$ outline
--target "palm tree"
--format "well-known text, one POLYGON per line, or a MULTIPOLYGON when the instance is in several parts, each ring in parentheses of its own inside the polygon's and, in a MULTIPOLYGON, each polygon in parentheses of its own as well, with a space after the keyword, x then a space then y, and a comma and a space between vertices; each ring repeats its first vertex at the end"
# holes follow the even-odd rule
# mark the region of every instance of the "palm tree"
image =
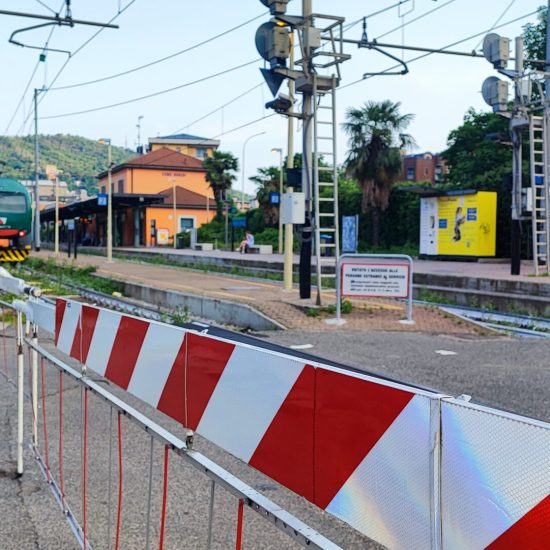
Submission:
POLYGON ((270 192, 279 192, 279 168, 274 167, 258 168, 258 175, 248 178, 257 185, 256 195, 259 205, 263 212, 264 222, 267 226, 276 227, 278 222, 279 212, 279 207, 270 204, 270 192))
POLYGON ((388 206, 391 189, 401 172, 401 149, 416 146, 414 139, 404 132, 415 116, 411 114, 402 115, 399 111, 400 104, 387 100, 380 102, 369 101, 361 108, 349 108, 346 113, 346 122, 342 125, 349 137, 349 152, 345 164, 347 175, 357 180, 362 189, 362 211, 372 213, 372 246, 379 246, 380 224, 380 215, 388 206))
POLYGON ((207 172, 206 179, 209 183, 214 195, 216 202, 217 217, 219 221, 223 215, 223 206, 227 191, 229 190, 236 179, 235 173, 238 169, 238 160, 231 152, 214 151, 213 155, 204 160, 203 165, 207 172))

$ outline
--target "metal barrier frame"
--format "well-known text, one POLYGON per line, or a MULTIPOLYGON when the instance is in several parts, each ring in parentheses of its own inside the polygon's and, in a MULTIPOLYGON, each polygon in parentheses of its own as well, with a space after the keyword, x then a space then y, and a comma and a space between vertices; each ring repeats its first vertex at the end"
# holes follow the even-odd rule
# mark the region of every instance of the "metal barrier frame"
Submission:
MULTIPOLYGON (((139 426, 153 438, 161 442, 210 479, 212 483, 210 494, 210 511, 208 531, 209 537, 208 548, 211 548, 211 536, 214 490, 216 485, 221 486, 297 543, 308 548, 328 550, 336 550, 340 547, 313 529, 214 462, 202 454, 189 448, 185 441, 178 438, 114 395, 82 373, 67 365, 31 339, 25 338, 21 342, 26 344, 36 355, 46 359, 62 372, 105 401, 114 409, 139 426)), ((75 518, 66 505, 62 505, 61 492, 55 482, 46 476, 46 469, 41 459, 36 457, 41 469, 48 480, 54 496, 66 514, 68 521, 82 548, 85 547, 81 528, 75 518)), ((18 434, 19 448, 21 452, 21 463, 18 473, 23 474, 22 454, 23 446, 23 425, 21 421, 18 434)), ((21 393, 23 385, 23 375, 21 374, 19 392, 21 393)), ((22 418, 23 406, 19 409, 22 418)), ((21 352, 21 372, 23 368, 21 352)))

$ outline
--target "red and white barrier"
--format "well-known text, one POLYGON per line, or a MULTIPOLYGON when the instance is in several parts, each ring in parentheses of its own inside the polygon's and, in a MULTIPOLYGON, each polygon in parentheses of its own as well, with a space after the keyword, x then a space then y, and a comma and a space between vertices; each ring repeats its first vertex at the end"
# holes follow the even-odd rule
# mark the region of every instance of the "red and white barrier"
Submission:
POLYGON ((61 350, 129 392, 190 428, 252 466, 373 538, 393 548, 430 548, 435 537, 431 520, 437 513, 438 502, 434 497, 434 431, 439 428, 439 408, 434 418, 432 406, 441 396, 320 364, 308 364, 297 358, 234 342, 65 300, 58 300, 56 310, 56 345, 61 350))
POLYGON ((503 550, 524 548, 529 550, 544 549, 550 547, 550 426, 544 423, 468 403, 453 400, 442 404, 442 468, 441 473, 442 495, 443 545, 444 549, 478 549, 503 550))

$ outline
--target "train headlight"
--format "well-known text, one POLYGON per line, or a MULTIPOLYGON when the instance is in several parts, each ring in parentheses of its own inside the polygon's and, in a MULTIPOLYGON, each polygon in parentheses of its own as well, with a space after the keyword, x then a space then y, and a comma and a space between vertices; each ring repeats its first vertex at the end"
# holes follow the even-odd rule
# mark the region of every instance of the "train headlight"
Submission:
POLYGON ((26 234, 26 230, 20 230, 18 234, 20 237, 24 237, 26 234))

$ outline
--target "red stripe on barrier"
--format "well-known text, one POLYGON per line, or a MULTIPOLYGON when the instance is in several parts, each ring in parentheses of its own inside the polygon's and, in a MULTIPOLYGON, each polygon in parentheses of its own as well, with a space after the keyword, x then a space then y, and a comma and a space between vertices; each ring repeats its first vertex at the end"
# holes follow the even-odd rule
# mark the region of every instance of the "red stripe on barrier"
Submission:
POLYGON ((167 502, 168 480, 169 449, 168 446, 165 446, 164 453, 164 462, 163 485, 162 505, 161 516, 161 521, 159 541, 159 550, 163 550, 165 530, 167 502))
POLYGON ((238 505, 237 527, 236 532, 236 550, 242 550, 242 535, 243 527, 244 505, 244 500, 239 498, 238 505))
POLYGON ((149 326, 148 322, 124 316, 122 316, 105 373, 105 377, 119 386, 123 389, 127 389, 147 331, 149 326))
POLYGON ((544 550, 550 547, 550 494, 537 505, 488 546, 486 550, 516 550, 522 548, 532 550, 544 550))
POLYGON ((314 408, 315 370, 311 365, 306 365, 269 427, 249 462, 250 465, 271 477, 293 491, 312 501, 314 492, 313 462, 314 454, 314 441, 313 437, 314 423, 314 408))
POLYGON ((166 382, 157 406, 158 410, 162 412, 184 425, 186 425, 185 412, 185 374, 187 347, 189 334, 185 334, 183 341, 166 382))
POLYGON ((121 522, 122 500, 123 477, 122 446, 121 414, 120 410, 118 413, 118 460, 119 474, 118 495, 117 516, 116 533, 115 546, 115 550, 119 550, 121 522))
POLYGON ((86 507, 87 499, 87 435, 88 413, 88 389, 84 388, 84 403, 83 426, 83 442, 82 485, 82 503, 83 525, 83 536, 84 548, 87 549, 87 505, 86 507))
POLYGON ((61 327, 64 315, 67 302, 65 300, 57 298, 56 302, 55 315, 55 332, 54 337, 56 347, 57 345, 61 327))
POLYGON ((315 467, 315 488, 314 503, 325 509, 346 481, 414 396, 412 393, 324 369, 317 369, 316 375, 315 412, 315 449, 314 453, 315 467))
POLYGON ((235 345, 194 334, 188 333, 187 365, 186 384, 187 408, 187 420, 185 425, 195 431, 199 423, 217 384, 233 352, 235 345))
POLYGON ((86 363, 90 346, 93 336, 100 310, 97 308, 86 306, 82 306, 81 315, 82 332, 81 343, 81 362, 85 364, 86 363))

